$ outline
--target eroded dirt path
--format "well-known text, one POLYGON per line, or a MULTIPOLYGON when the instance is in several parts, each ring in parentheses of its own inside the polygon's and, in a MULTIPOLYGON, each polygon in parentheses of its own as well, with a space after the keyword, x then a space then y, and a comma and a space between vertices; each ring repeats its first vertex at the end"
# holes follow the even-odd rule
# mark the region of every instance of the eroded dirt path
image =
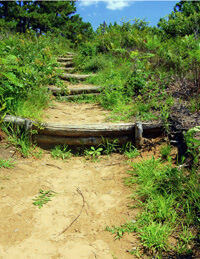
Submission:
MULTIPOLYGON (((109 232, 105 231, 105 227, 124 224, 128 220, 135 219, 135 212, 128 209, 128 205, 132 202, 130 198, 131 190, 124 186, 123 178, 128 176, 127 171, 129 167, 125 156, 118 154, 113 154, 109 156, 102 156, 98 162, 93 162, 82 157, 73 157, 66 161, 53 159, 49 151, 43 151, 43 156, 40 158, 30 158, 24 159, 16 156, 12 148, 8 149, 4 147, 0 147, 0 157, 6 158, 15 157, 15 167, 7 169, 3 168, 0 169, 0 210, 1 224, 0 247, 0 258, 6 259, 19 258, 64 258, 68 259, 89 258, 135 258, 126 251, 138 246, 137 245, 137 239, 131 235, 126 235, 122 240, 115 240, 113 235, 109 232), (57 194, 46 204, 40 209, 32 204, 34 198, 39 195, 40 188, 45 191, 52 190, 57 194), (69 228, 61 234, 60 233, 69 226, 69 228), (79 214, 81 215, 75 220, 79 214), (82 209, 84 203, 84 209, 82 209)), ((97 105, 93 104, 82 104, 59 102, 53 101, 52 105, 45 111, 44 121, 49 122, 71 124, 104 123, 109 112, 104 110, 97 105)), ((0 144, 4 146, 2 140, 0 144)))
POLYGON ((113 258, 114 255, 118 258, 134 258, 126 250, 136 246, 137 242, 132 235, 128 235, 121 240, 114 240, 114 236, 105 230, 105 226, 119 225, 124 223, 126 219, 134 219, 135 215, 127 207, 131 200, 129 199, 130 191, 123 183, 123 178, 127 176, 128 166, 123 155, 113 154, 109 157, 105 156, 101 158, 99 162, 93 162, 80 157, 74 157, 67 161, 57 160, 53 159, 47 151, 41 159, 19 159, 16 163, 14 169, 1 169, 0 194, 0 207, 1 225, 0 248, 0 258, 101 258, 113 258), (50 189, 56 192, 56 196, 51 198, 51 200, 40 209, 32 204, 33 199, 38 194, 39 188, 45 191, 50 189), (83 196, 85 201, 85 206, 79 218, 63 233, 59 235, 66 227, 68 227, 79 214, 83 205, 83 196), (77 190, 81 190, 82 196, 77 190))

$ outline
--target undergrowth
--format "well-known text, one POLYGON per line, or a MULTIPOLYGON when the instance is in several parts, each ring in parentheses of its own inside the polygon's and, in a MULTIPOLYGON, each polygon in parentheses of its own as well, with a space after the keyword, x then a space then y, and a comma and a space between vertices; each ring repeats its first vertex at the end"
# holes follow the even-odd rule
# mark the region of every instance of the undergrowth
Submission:
POLYGON ((171 149, 170 146, 163 146, 161 149, 161 154, 164 160, 152 158, 136 163, 130 163, 132 170, 129 171, 130 176, 125 181, 126 185, 133 189, 133 201, 130 206, 132 209, 137 208, 139 211, 136 220, 127 221, 123 226, 106 227, 106 229, 114 234, 117 239, 122 237, 124 233, 131 233, 135 232, 140 239, 141 245, 137 251, 140 257, 147 255, 152 256, 156 256, 163 259, 167 255, 184 258, 188 256, 192 256, 195 248, 199 246, 200 234, 200 195, 199 186, 200 182, 199 169, 200 142, 194 138, 194 133, 199 132, 199 126, 188 132, 186 138, 188 146, 188 152, 193 156, 193 165, 191 170, 185 168, 171 163, 172 159, 169 159, 171 149), (169 162, 166 162, 166 157, 169 162))

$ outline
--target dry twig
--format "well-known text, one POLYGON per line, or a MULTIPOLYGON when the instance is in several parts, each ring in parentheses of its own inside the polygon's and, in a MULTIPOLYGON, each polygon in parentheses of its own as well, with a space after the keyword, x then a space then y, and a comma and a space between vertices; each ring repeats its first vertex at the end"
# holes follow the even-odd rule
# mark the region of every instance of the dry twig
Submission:
POLYGON ((71 227, 74 222, 79 218, 85 206, 85 204, 86 202, 84 197, 80 189, 78 188, 75 190, 81 195, 83 200, 83 204, 81 209, 77 217, 71 222, 69 226, 68 226, 62 231, 57 235, 60 236, 62 234, 71 227))

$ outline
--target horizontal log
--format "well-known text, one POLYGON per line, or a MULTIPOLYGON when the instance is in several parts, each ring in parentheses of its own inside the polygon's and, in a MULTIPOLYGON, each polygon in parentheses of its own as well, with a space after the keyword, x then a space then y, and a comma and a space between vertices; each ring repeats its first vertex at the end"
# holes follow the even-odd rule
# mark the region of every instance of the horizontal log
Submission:
POLYGON ((62 70, 68 72, 74 72, 76 69, 73 67, 57 67, 56 69, 62 70))
POLYGON ((24 127, 27 132, 31 130, 32 129, 32 125, 33 121, 29 119, 16 116, 8 115, 7 115, 3 118, 3 122, 6 123, 11 123, 15 125, 22 126, 24 127))
POLYGON ((91 93, 87 94, 78 94, 74 95, 62 96, 59 98, 62 100, 67 100, 65 101, 71 100, 73 100, 71 101, 78 99, 76 98, 89 97, 95 97, 101 94, 99 93, 91 93))
MULTIPOLYGON (((97 93, 102 92, 100 91, 104 88, 100 86, 94 87, 96 86, 90 86, 92 87, 87 86, 89 87, 78 87, 80 88, 73 87, 69 87, 65 90, 68 90, 70 94, 74 94, 91 93, 97 93)), ((50 86, 48 87, 51 92, 56 95, 57 94, 62 94, 63 90, 63 89, 59 87, 50 86)))
POLYGON ((60 57, 56 59, 58 60, 56 61, 61 62, 72 61, 73 59, 73 57, 60 57))
MULTIPOLYGON (((116 138, 105 137, 104 139, 100 137, 93 137, 83 138, 79 137, 75 138, 63 137, 52 136, 44 135, 34 135, 33 137, 33 141, 39 144, 44 144, 63 145, 65 144, 71 146, 73 145, 80 146, 84 145, 89 146, 94 146, 105 143, 106 143, 107 140, 110 143, 116 140, 116 138)), ((130 141, 131 141, 131 138, 126 136, 122 136, 117 138, 118 140, 118 144, 125 144, 130 141)))
POLYGON ((70 52, 66 52, 66 55, 70 55, 75 56, 78 54, 76 53, 70 52))
POLYGON ((37 126, 33 125, 33 129, 37 130, 39 134, 56 136, 75 137, 88 137, 101 136, 116 137, 124 135, 128 136, 129 135, 134 135, 134 132, 135 124, 126 123, 110 124, 93 124, 73 125, 69 125, 49 123, 42 123, 39 128, 37 126))
POLYGON ((64 80, 75 79, 79 80, 83 80, 96 75, 92 74, 84 75, 71 74, 65 73, 59 76, 59 77, 64 80))
POLYGON ((60 65, 65 67, 69 67, 73 66, 73 62, 71 61, 67 61, 69 62, 61 62, 59 63, 60 65))

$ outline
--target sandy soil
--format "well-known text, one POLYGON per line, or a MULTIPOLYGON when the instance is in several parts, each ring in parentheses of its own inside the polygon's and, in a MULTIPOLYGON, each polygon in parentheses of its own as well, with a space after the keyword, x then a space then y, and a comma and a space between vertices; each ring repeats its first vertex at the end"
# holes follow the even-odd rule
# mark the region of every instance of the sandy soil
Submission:
POLYGON ((52 122, 66 124, 84 124, 101 123, 106 122, 106 117, 108 117, 110 112, 105 110, 97 104, 76 103, 66 102, 59 102, 53 101, 51 106, 47 109, 45 110, 43 118, 44 122, 52 122))
POLYGON ((99 162, 93 162, 82 157, 74 157, 67 161, 57 160, 53 159, 47 151, 41 159, 17 159, 13 169, 1 169, 0 178, 0 208, 1 225, 0 248, 0 258, 70 258, 135 258, 126 251, 138 246, 138 242, 133 235, 127 235, 121 240, 114 240, 114 236, 109 232, 105 231, 105 226, 119 225, 124 223, 128 220, 135 219, 135 212, 131 211, 127 208, 131 201, 129 197, 131 192, 123 183, 123 178, 127 176, 128 166, 123 156, 118 154, 114 154, 109 157, 105 156, 101 158, 99 162), (46 204, 40 209, 32 204, 33 200, 39 193, 39 188, 45 191, 50 190, 56 191, 56 195, 46 204), (80 216, 71 226, 70 225, 81 211, 80 216), (68 225, 69 227, 64 233, 60 234, 68 225), (81 212, 83 204, 85 205, 81 212))
MULTIPOLYGON (((7 158, 12 157, 15 161, 14 167, 8 169, 0 168, 0 210, 1 224, 0 247, 0 258, 6 259, 19 258, 64 258, 68 259, 91 258, 100 258, 104 259, 115 258, 135 258, 126 251, 137 248, 138 244, 136 237, 128 234, 121 240, 115 240, 114 235, 104 230, 106 226, 118 226, 125 223, 128 220, 134 220, 136 216, 136 211, 132 211, 128 209, 128 205, 133 202, 129 197, 132 191, 123 185, 123 178, 127 176, 127 170, 129 167, 124 156, 119 154, 113 154, 109 157, 105 156, 101 158, 99 162, 93 162, 82 157, 74 157, 66 161, 53 159, 49 151, 43 151, 43 156, 40 158, 30 158, 24 159, 19 156, 14 148, 5 148, 6 143, 2 140, 0 143, 0 157, 7 158), (35 197, 39 195, 40 188, 44 191, 53 190, 56 194, 51 200, 40 209, 32 204, 35 197)), ((71 123, 75 124, 86 123, 103 123, 108 112, 93 104, 80 104, 53 102, 53 106, 49 107, 45 112, 45 121, 50 121, 67 124, 71 123)))

